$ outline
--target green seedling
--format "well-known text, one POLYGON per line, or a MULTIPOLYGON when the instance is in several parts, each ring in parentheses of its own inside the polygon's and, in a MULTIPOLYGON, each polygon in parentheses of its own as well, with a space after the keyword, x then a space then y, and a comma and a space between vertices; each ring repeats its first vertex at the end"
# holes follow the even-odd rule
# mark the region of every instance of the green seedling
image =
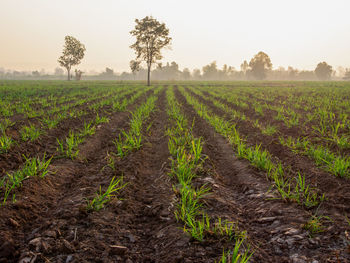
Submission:
POLYGON ((85 122, 84 121, 84 125, 82 130, 78 136, 81 137, 91 136, 91 135, 95 134, 96 128, 92 123, 92 122, 87 123, 85 122))
POLYGON ((16 123, 14 122, 13 122, 7 118, 3 119, 0 123, 0 133, 4 134, 8 128, 14 125, 16 123))
POLYGON ((324 223, 329 222, 332 220, 327 216, 322 216, 312 215, 312 217, 304 224, 303 228, 309 231, 309 233, 310 237, 314 237, 315 234, 321 233, 325 231, 324 223))
POLYGON ((40 136, 42 132, 38 129, 32 124, 29 125, 31 126, 24 126, 20 131, 21 137, 23 141, 29 141, 27 140, 34 141, 40 136))
POLYGON ((204 186, 203 186, 198 190, 193 189, 190 185, 181 185, 179 192, 181 198, 178 207, 177 211, 175 213, 176 218, 186 223, 188 219, 189 220, 196 217, 199 213, 202 206, 200 200, 207 195, 210 190, 210 189, 204 186))
POLYGON ((44 118, 42 121, 43 124, 49 128, 47 129, 51 129, 57 126, 57 125, 60 121, 60 119, 58 118, 46 117, 48 118, 44 118))
POLYGON ((48 173, 48 167, 52 159, 52 156, 50 159, 46 160, 45 154, 42 160, 39 159, 39 157, 35 158, 28 158, 24 156, 25 160, 26 160, 24 165, 21 169, 16 171, 12 173, 8 173, 0 182, 0 187, 5 189, 4 194, 3 204, 5 204, 11 192, 16 188, 22 186, 22 182, 30 177, 37 177, 44 178, 48 173))
POLYGON ((217 263, 247 263, 252 256, 253 254, 254 253, 250 251, 250 247, 248 246, 247 250, 243 248, 243 243, 244 239, 239 239, 237 240, 236 240, 234 249, 230 252, 231 251, 225 252, 223 249, 223 253, 219 262, 217 263))
POLYGON ((79 135, 74 134, 74 132, 73 131, 69 131, 69 133, 68 137, 65 138, 65 141, 60 141, 58 138, 57 141, 59 146, 57 149, 58 151, 62 153, 67 157, 71 158, 72 159, 76 158, 79 152, 78 148, 77 150, 79 143, 80 145, 83 141, 83 137, 82 139, 79 135))
POLYGON ((9 148, 10 149, 14 142, 13 142, 12 138, 6 135, 7 134, 2 134, 4 135, 0 136, 0 152, 1 154, 4 153, 8 152, 9 148))
POLYGON ((213 230, 215 234, 222 236, 227 236, 229 240, 232 240, 236 235, 237 229, 237 225, 236 225, 232 222, 224 221, 219 217, 217 222, 215 224, 213 230))
POLYGON ((267 125, 265 128, 261 129, 261 132, 266 135, 270 136, 276 133, 277 131, 277 127, 272 125, 267 125))
POLYGON ((113 103, 112 107, 114 111, 124 111, 126 110, 126 106, 129 104, 127 99, 125 99, 121 102, 118 101, 113 103))
POLYGON ((104 168, 107 166, 111 168, 114 172, 116 170, 115 166, 116 158, 115 160, 115 155, 112 151, 112 153, 107 152, 107 154, 106 158, 107 164, 104 168))
POLYGON ((98 211, 104 208, 105 204, 109 202, 120 190, 124 188, 127 184, 123 184, 123 177, 121 177, 117 178, 113 177, 108 187, 104 193, 102 193, 102 188, 100 185, 99 192, 97 192, 95 197, 91 200, 87 200, 87 205, 86 209, 89 211, 98 211))
POLYGON ((109 122, 109 118, 108 118, 105 116, 100 117, 99 114, 97 114, 95 120, 95 125, 98 125, 102 123, 107 123, 109 122))

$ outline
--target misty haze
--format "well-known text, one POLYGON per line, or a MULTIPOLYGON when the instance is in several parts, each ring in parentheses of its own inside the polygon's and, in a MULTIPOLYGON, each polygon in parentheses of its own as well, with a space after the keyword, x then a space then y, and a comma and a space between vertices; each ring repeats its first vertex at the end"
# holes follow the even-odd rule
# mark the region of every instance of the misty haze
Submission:
POLYGON ((0 244, 0 262, 32 263, 47 262, 172 262, 255 263, 268 262, 313 263, 350 262, 350 68, 349 1, 341 0, 279 1, 275 0, 259 1, 140 1, 2 0, 0 11, 0 244))

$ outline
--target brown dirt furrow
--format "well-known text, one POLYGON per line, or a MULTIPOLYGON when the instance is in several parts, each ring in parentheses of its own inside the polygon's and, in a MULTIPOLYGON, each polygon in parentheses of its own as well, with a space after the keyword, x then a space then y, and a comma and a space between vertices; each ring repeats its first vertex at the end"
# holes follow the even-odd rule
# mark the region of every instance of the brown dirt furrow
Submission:
MULTIPOLYGON (((88 122, 92 120, 96 117, 96 113, 89 110, 87 115, 82 116, 77 118, 70 118, 62 120, 56 127, 50 130, 45 130, 43 134, 34 142, 29 141, 25 142, 21 141, 19 130, 12 130, 11 137, 20 142, 12 148, 11 148, 9 152, 5 154, 0 154, 0 176, 6 174, 6 172, 12 171, 18 169, 21 164, 25 161, 24 155, 27 157, 35 157, 38 153, 41 159, 46 152, 46 156, 51 156, 57 154, 57 139, 63 140, 68 134, 70 130, 77 130, 83 127, 84 122, 88 122)), ((106 110, 111 110, 110 106, 106 106, 99 110, 99 116, 104 116, 106 110)), ((140 97, 136 102, 136 103, 140 102, 140 97)), ((127 98, 131 97, 129 95, 127 98)), ((83 106, 86 108, 86 105, 83 106)))
MULTIPOLYGON (((100 185, 107 186, 112 177, 104 174, 101 170, 106 164, 106 156, 108 151, 114 150, 113 140, 118 134, 121 129, 128 129, 129 112, 118 112, 110 116, 110 122, 102 125, 92 137, 87 138, 86 143, 81 147, 84 158, 80 161, 76 160, 62 159, 54 160, 50 166, 50 170, 55 172, 41 180, 35 178, 24 181, 23 187, 16 194, 17 202, 8 204, 0 208, 0 262, 16 262, 20 258, 26 258, 26 254, 36 255, 39 260, 34 262, 44 262, 54 252, 62 254, 71 254, 75 249, 75 245, 71 243, 69 226, 75 225, 81 219, 80 223, 85 224, 86 218, 83 212, 86 203, 84 198, 94 195, 100 185)), ((135 103, 128 109, 133 110, 139 105, 135 103)), ((73 231, 78 231, 78 225, 73 231)), ((56 258, 58 263, 61 259, 56 258)), ((68 127, 73 128, 74 124, 68 127)), ((139 100, 144 100, 145 96, 139 100)))
MULTIPOLYGON (((17 114, 17 113, 10 117, 11 121, 16 123, 14 125, 8 128, 7 133, 10 135, 15 135, 14 139, 15 139, 20 142, 20 138, 18 133, 21 128, 26 125, 34 124, 36 127, 40 127, 42 117, 48 117, 44 116, 29 118, 25 117, 22 113, 17 114)), ((75 99, 75 100, 70 101, 67 103, 57 104, 56 107, 59 107, 63 105, 67 105, 72 104, 77 100, 83 98, 80 96, 76 98, 75 99)), ((102 100, 106 98, 105 96, 102 96, 98 98, 88 102, 88 104, 92 104, 102 100)), ((76 109, 76 110, 83 109, 87 106, 85 105, 78 105, 70 108, 69 110, 76 109)), ((48 108, 40 108, 40 106, 39 106, 35 108, 38 110, 44 109, 44 111, 46 111, 50 109, 48 108)), ((47 115, 49 116, 53 116, 51 115, 47 115)), ((88 96, 88 94, 85 95, 88 96)))
MULTIPOLYGON (((290 167, 291 171, 298 171, 305 176, 307 183, 317 188, 326 195, 327 201, 323 203, 320 212, 327 215, 332 215, 337 217, 337 224, 346 225, 346 221, 344 215, 350 214, 350 208, 347 204, 350 200, 350 180, 337 177, 317 167, 314 161, 307 157, 302 155, 293 153, 288 147, 281 145, 276 135, 270 136, 261 134, 260 130, 254 127, 250 123, 241 120, 236 123, 236 127, 242 136, 245 136, 249 144, 253 145, 257 145, 261 144, 263 148, 267 150, 270 154, 282 162, 285 167, 290 167)), ((205 100, 195 94, 191 93, 191 94, 205 104, 216 114, 227 120, 231 120, 231 116, 227 115, 224 111, 218 108, 210 101, 205 100)))
POLYGON ((204 138, 204 154, 208 155, 210 161, 208 169, 214 174, 214 178, 205 178, 204 180, 210 183, 213 193, 208 201, 209 209, 213 215, 220 215, 224 218, 237 218, 241 230, 247 230, 249 239, 256 249, 252 262, 311 262, 317 260, 316 262, 339 262, 338 257, 345 262, 350 259, 346 242, 344 244, 344 229, 339 228, 334 230, 335 226, 329 226, 329 230, 313 238, 309 238, 307 231, 302 228, 303 224, 310 218, 311 213, 302 209, 295 204, 287 203, 272 198, 278 197, 268 192, 270 185, 264 174, 251 167, 247 161, 237 159, 232 148, 226 139, 220 135, 204 120, 199 117, 177 89, 176 95, 190 121, 194 118, 195 122, 194 133, 204 138))
MULTIPOLYGON (((166 173, 169 155, 165 133, 167 118, 165 107, 165 92, 163 91, 158 102, 158 111, 151 116, 152 127, 146 136, 141 149, 116 162, 116 171, 106 167, 106 152, 114 150, 113 139, 120 128, 126 128, 128 113, 118 114, 112 118, 109 124, 105 125, 95 134, 94 139, 88 140, 84 148, 84 156, 87 162, 82 161, 60 160, 54 163, 56 174, 40 181, 28 180, 29 185, 25 185, 17 203, 0 208, 0 262, 18 262, 18 259, 39 262, 174 262, 181 262, 185 258, 197 257, 193 254, 196 248, 188 248, 189 238, 183 231, 173 216, 174 204, 172 186, 166 173), (105 189, 113 176, 124 176, 124 182, 129 183, 106 208, 96 212, 86 213, 84 197, 92 198, 100 184, 105 189)), ((185 262, 197 262, 191 260, 185 262)))
MULTIPOLYGON (((276 126, 278 131, 275 136, 282 135, 286 137, 290 136, 294 138, 301 138, 306 137, 314 143, 322 145, 328 148, 337 155, 346 156, 350 155, 350 149, 341 149, 335 142, 327 141, 320 136, 313 130, 312 126, 318 126, 320 122, 316 121, 310 122, 300 119, 299 121, 300 125, 295 126, 291 127, 287 127, 282 120, 277 120, 274 118, 277 114, 276 111, 264 108, 264 117, 256 113, 251 105, 251 102, 245 101, 248 105, 250 105, 248 109, 244 109, 224 99, 215 97, 217 100, 235 110, 239 112, 243 113, 247 116, 252 120, 257 120, 265 125, 271 125, 276 126)), ((212 96, 207 92, 203 90, 203 94, 207 97, 212 96)), ((299 118, 307 114, 304 112, 300 113, 299 118)), ((340 137, 345 131, 339 133, 340 137)), ((257 128, 253 128, 257 130, 257 128)))

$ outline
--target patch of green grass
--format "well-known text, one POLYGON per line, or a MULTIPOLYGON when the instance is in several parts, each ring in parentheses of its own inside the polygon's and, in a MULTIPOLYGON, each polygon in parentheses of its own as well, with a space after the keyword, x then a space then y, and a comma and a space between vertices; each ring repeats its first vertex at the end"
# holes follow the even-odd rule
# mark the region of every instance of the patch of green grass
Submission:
POLYGON ((105 192, 102 192, 102 188, 100 185, 100 189, 92 200, 87 199, 87 204, 86 209, 89 211, 98 211, 102 209, 120 190, 124 188, 127 184, 123 184, 123 177, 116 178, 114 176, 105 192))
MULTIPOLYGON (((24 156, 25 160, 24 166, 20 169, 12 173, 8 173, 0 182, 0 188, 3 188, 4 190, 3 204, 5 204, 11 192, 16 188, 20 187, 22 184, 22 182, 30 177, 37 177, 44 178, 48 173, 48 167, 53 157, 47 160, 45 154, 41 161, 39 157, 33 158, 28 158, 24 156)), ((12 199, 15 200, 15 197, 12 199)))
POLYGON ((77 157, 79 153, 78 146, 82 143, 84 139, 82 138, 77 134, 75 134, 71 129, 69 132, 69 135, 66 137, 64 141, 57 139, 58 145, 59 145, 57 149, 60 152, 64 154, 64 156, 68 157, 72 159, 76 158, 77 157))
POLYGON ((321 233, 325 231, 324 223, 329 222, 332 220, 327 216, 322 216, 312 215, 310 219, 304 224, 303 228, 309 231, 309 233, 310 237, 314 237, 316 234, 321 233))
POLYGON ((243 243, 244 239, 237 239, 235 243, 235 248, 231 251, 226 252, 223 249, 223 253, 218 263, 247 263, 252 256, 254 254, 251 251, 249 246, 246 248, 243 247, 243 243))
POLYGON ((99 114, 97 114, 95 120, 95 125, 98 125, 103 123, 107 123, 109 122, 109 118, 105 116, 100 117, 99 114))
POLYGON ((266 135, 270 136, 276 133, 277 131, 277 127, 272 125, 267 125, 265 128, 261 129, 261 132, 266 135))
POLYGON ((8 128, 14 125, 16 123, 14 122, 13 122, 7 118, 3 119, 0 123, 0 133, 5 133, 5 132, 7 129, 8 128))
POLYGON ((1 137, 0 135, 0 152, 1 154, 4 153, 8 152, 9 148, 10 149, 14 142, 11 137, 10 137, 5 134, 4 133, 1 137))
POLYGON ((34 141, 42 134, 42 133, 38 127, 38 129, 32 124, 28 125, 30 126, 25 126, 21 128, 20 133, 21 137, 23 141, 29 141, 27 140, 34 141))

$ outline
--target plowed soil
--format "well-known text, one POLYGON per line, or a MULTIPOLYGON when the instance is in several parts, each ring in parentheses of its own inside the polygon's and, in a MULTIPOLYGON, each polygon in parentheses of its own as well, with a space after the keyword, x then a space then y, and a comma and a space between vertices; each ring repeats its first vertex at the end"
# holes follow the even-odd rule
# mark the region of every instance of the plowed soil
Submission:
MULTIPOLYGON (((140 150, 131 153, 124 158, 116 160, 115 169, 107 166, 107 156, 116 149, 113 142, 122 129, 128 129, 130 112, 113 113, 109 123, 102 124, 94 135, 88 138, 80 148, 79 158, 75 160, 55 159, 50 166, 51 174, 42 179, 28 179, 16 195, 18 201, 0 207, 0 262, 191 262, 219 262, 223 248, 231 249, 235 244, 212 237, 201 243, 192 239, 183 229, 183 225, 176 220, 174 213, 177 202, 173 187, 176 182, 167 175, 171 165, 166 130, 169 124, 166 109, 165 89, 159 93, 156 110, 151 116, 145 126, 143 142, 140 150), (104 190, 114 176, 122 176, 126 186, 102 211, 86 212, 86 198, 92 198, 101 185, 104 190)), ((205 162, 203 173, 194 183, 208 184, 213 191, 205 200, 207 213, 211 216, 217 216, 238 223, 238 229, 247 231, 248 241, 254 250, 254 254, 250 262, 335 262, 350 262, 348 242, 343 225, 329 224, 326 231, 312 238, 302 226, 311 216, 310 212, 294 204, 281 202, 273 192, 269 192, 270 184, 265 175, 250 166, 246 161, 238 159, 226 139, 216 133, 213 128, 198 116, 176 88, 176 98, 182 103, 184 112, 190 123, 195 119, 194 136, 203 138, 204 154, 208 157, 205 162)), ((36 152, 54 148, 54 139, 49 139, 44 146, 40 145, 30 150, 36 152)), ((146 98, 143 97, 128 109, 134 110, 146 98)))

